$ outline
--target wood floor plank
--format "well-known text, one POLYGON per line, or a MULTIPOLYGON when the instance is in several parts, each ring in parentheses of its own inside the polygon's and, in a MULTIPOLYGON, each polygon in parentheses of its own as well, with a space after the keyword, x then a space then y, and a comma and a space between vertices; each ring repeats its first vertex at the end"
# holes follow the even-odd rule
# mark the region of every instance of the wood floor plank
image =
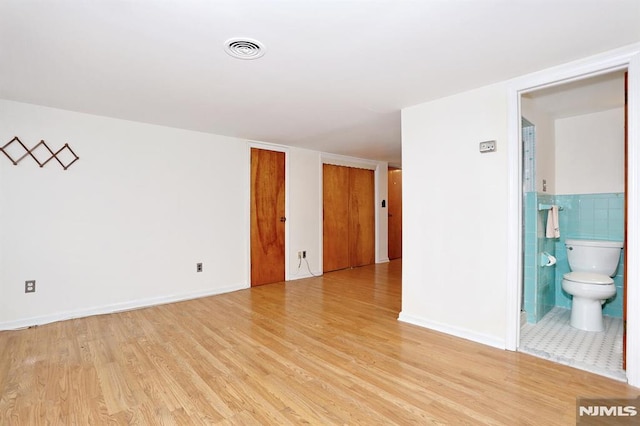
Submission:
POLYGON ((520 353, 504 351, 397 321, 401 305, 401 260, 341 271, 319 277, 257 287, 226 294, 120 313, 70 320, 22 330, 0 332, 0 425, 75 424, 241 424, 431 424, 558 425, 574 423, 576 397, 638 397, 640 390, 616 381, 520 353))

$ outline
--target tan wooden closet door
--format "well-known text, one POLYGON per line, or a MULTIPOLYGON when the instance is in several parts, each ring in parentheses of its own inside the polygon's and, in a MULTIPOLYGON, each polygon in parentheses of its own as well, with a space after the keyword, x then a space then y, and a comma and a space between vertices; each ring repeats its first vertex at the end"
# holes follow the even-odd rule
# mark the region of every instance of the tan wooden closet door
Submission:
POLYGON ((349 238, 350 266, 354 267, 372 264, 375 262, 375 195, 374 172, 373 170, 350 168, 349 199, 349 204, 350 208, 349 215, 349 238))
POLYGON ((388 255, 389 259, 396 259, 402 257, 402 170, 393 168, 388 170, 388 255))
POLYGON ((349 168, 345 167, 323 164, 323 271, 327 272, 350 267, 349 248, 349 238, 348 234, 349 226, 349 168))
POLYGON ((251 148, 251 285, 256 286, 269 283, 284 281, 285 271, 285 154, 280 152, 251 148))

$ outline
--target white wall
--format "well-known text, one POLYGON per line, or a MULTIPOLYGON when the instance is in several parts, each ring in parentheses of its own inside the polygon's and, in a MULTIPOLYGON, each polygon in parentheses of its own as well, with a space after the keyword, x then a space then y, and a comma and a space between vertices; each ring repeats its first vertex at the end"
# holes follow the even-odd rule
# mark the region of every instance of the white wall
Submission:
POLYGON ((624 111, 622 107, 605 111, 556 120, 555 125, 556 151, 555 150, 557 179, 556 194, 612 193, 624 191, 624 111))
POLYGON ((403 235, 403 287, 401 320, 504 348, 507 256, 506 249, 507 229, 505 225, 507 216, 507 89, 502 83, 404 109, 402 113, 403 187, 403 228, 408 231, 403 235), (497 139, 497 152, 481 154, 478 145, 480 141, 497 139))
MULTIPOLYGON (((16 135, 30 148, 43 138, 56 150, 67 142, 81 158, 65 172, 54 160, 41 169, 31 158, 25 158, 17 167, 1 154, 0 163, 0 330, 220 293, 248 287, 250 274, 249 224, 249 198, 250 142, 233 138, 83 114, 15 102, 0 100, 0 131, 3 145, 16 135), (37 281, 37 291, 33 294, 24 294, 24 280, 37 281), (196 273, 197 262, 203 262, 204 272, 196 273)), ((321 274, 322 258, 322 153, 288 147, 288 280, 311 276, 305 263, 298 269, 297 250, 306 250, 310 269, 315 274, 321 274)), ((378 226, 377 244, 382 246, 378 255, 386 258, 386 214, 378 226)), ((384 168, 385 173, 376 195, 377 199, 386 199, 386 163, 372 162, 378 170, 384 168)), ((350 159, 357 162, 371 163, 366 160, 350 159)))
POLYGON ((244 223, 246 206, 245 193, 237 189, 248 186, 247 144, 229 138, 4 101, 0 101, 0 125, 5 141, 16 134, 29 148, 43 138, 55 149, 67 142, 81 158, 66 171, 53 161, 41 169, 28 157, 15 167, 4 157, 0 162, 0 239, 2 247, 0 262, 0 328, 10 328, 94 312, 107 311, 174 299, 223 292, 247 286, 247 275, 245 264, 247 232, 244 223), (36 294, 24 294, 24 280, 37 280, 36 294), (204 272, 196 273, 196 262, 204 263, 204 272))
POLYGON ((2 247, 0 262, 0 328, 11 328, 68 317, 238 289, 247 286, 246 256, 247 232, 244 219, 247 201, 241 188, 248 187, 247 143, 230 138, 77 113, 0 100, 0 128, 5 142, 16 134, 30 148, 42 138, 55 149, 68 142, 81 159, 65 171, 54 160, 41 169, 28 157, 15 167, 5 158, 0 159, 0 239, 2 247), (36 294, 24 294, 24 280, 37 280, 36 294), (204 263, 204 272, 196 273, 196 262, 204 263))
POLYGON ((301 149, 290 148, 289 153, 290 157, 289 162, 290 166, 289 193, 288 203, 289 207, 289 232, 288 236, 289 254, 289 279, 297 279, 311 276, 309 270, 315 275, 322 274, 322 232, 321 187, 320 183, 322 174, 319 152, 301 149), (307 251, 307 257, 308 267, 305 261, 300 262, 297 257, 297 251, 307 251))
POLYGON ((528 121, 535 125, 535 150, 536 154, 535 173, 536 181, 535 183, 537 192, 543 192, 543 180, 547 180, 546 193, 555 194, 556 188, 555 132, 554 121, 548 114, 536 106, 535 101, 523 96, 521 99, 521 113, 528 121))
MULTIPOLYGON (((402 110, 403 186, 403 222, 405 231, 403 249, 403 287, 401 320, 487 344, 512 350, 517 349, 521 276, 521 185, 519 148, 522 142, 518 129, 521 116, 518 106, 519 94, 548 84, 629 65, 629 189, 627 209, 629 214, 627 252, 632 260, 637 249, 638 176, 639 152, 640 55, 638 44, 500 83, 402 110), (498 152, 476 156, 478 140, 498 139, 498 152)), ((631 385, 637 387, 640 382, 637 331, 640 300, 637 290, 639 267, 637 261, 627 264, 628 294, 627 374, 631 385)))

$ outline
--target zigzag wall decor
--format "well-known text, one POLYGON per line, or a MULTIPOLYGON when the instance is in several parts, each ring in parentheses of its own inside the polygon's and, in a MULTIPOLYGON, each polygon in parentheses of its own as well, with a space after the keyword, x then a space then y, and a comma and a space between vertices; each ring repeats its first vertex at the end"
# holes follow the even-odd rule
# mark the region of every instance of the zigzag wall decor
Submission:
POLYGON ((41 168, 54 158, 66 171, 74 162, 76 162, 79 158, 67 143, 61 148, 55 152, 50 148, 44 140, 42 140, 32 148, 28 149, 19 138, 16 136, 3 146, 0 149, 11 162, 16 165, 27 156, 30 156, 41 168), (43 161, 42 161, 34 154, 40 147, 44 147, 49 152, 50 156, 43 161), (19 144, 18 151, 24 150, 24 154, 15 160, 9 151, 10 150, 15 151, 15 148, 9 148, 15 143, 19 144), (58 156, 62 154, 66 157, 70 157, 72 161, 69 161, 65 164, 58 156))

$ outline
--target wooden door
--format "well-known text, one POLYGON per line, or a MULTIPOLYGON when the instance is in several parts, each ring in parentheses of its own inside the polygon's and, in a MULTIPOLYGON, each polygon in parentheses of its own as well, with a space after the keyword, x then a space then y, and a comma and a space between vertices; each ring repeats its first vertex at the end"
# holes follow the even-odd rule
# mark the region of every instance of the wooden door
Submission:
POLYGON ((349 168, 332 165, 324 164, 323 169, 323 268, 325 272, 348 268, 350 266, 348 233, 349 225, 348 219, 349 215, 349 168))
POLYGON ((402 169, 390 168, 388 172, 388 203, 387 207, 388 215, 388 255, 389 259, 397 259, 402 257, 402 169))
POLYGON ((256 286, 269 283, 284 281, 285 271, 285 154, 280 152, 251 148, 251 155, 251 285, 256 286))
POLYGON ((375 223, 374 172, 369 170, 324 164, 323 169, 323 271, 327 272, 347 268, 375 263, 375 223))
POLYGON ((374 209, 375 197, 374 174, 373 170, 353 168, 349 168, 349 243, 350 265, 352 267, 367 265, 371 264, 375 262, 375 214, 374 209))

